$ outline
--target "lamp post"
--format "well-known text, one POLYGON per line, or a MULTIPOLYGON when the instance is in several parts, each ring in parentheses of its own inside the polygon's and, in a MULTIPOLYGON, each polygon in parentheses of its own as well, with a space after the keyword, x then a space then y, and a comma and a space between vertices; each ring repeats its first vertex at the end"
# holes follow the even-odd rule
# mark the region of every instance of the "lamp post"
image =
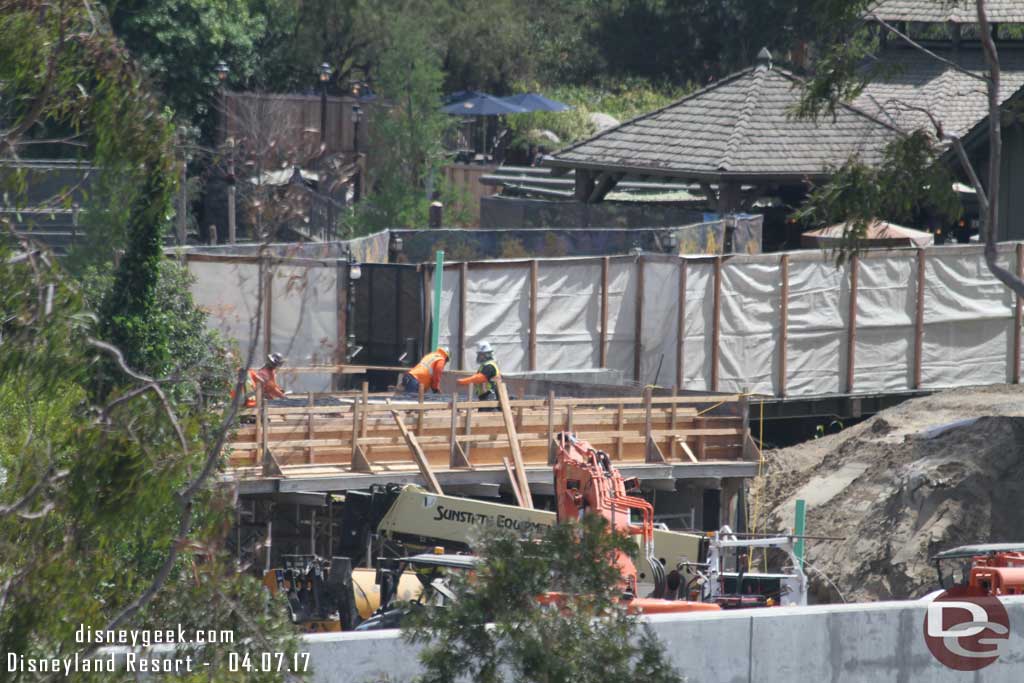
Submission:
MULTIPOLYGON (((230 70, 227 64, 221 59, 215 68, 215 72, 220 84, 221 102, 223 129, 223 136, 222 141, 228 143, 230 147, 228 162, 228 242, 233 245, 236 241, 236 186, 234 156, 234 138, 228 135, 228 116, 226 92, 227 82, 230 70)), ((216 242, 216 235, 213 240, 216 242)))
MULTIPOLYGON (((332 74, 332 68, 327 62, 323 62, 319 68, 319 79, 321 86, 321 109, 320 138, 321 148, 323 148, 326 138, 327 102, 327 87, 332 74)), ((321 149, 322 154, 324 149, 321 149)))
MULTIPOLYGON (((353 202, 358 202, 361 198, 361 167, 359 151, 359 130, 362 112, 361 107, 357 104, 352 105, 352 113, 354 129, 353 148, 355 157, 356 169, 353 181, 353 202)), ((354 90, 358 93, 358 87, 354 90)))

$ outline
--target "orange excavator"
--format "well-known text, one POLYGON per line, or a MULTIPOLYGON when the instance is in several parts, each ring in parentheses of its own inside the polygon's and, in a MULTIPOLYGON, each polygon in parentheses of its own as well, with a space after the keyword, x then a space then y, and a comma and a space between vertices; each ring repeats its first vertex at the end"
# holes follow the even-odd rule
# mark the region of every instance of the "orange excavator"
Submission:
POLYGON ((956 547, 931 557, 936 567, 941 588, 951 597, 972 597, 1018 595, 1024 594, 1024 543, 997 543, 956 547))
MULTIPOLYGON (((629 494, 639 490, 639 479, 626 480, 612 464, 608 454, 593 447, 573 434, 562 432, 555 437, 558 448, 554 470, 558 523, 581 519, 588 514, 596 514, 605 518, 612 530, 630 535, 640 536, 642 549, 654 574, 654 589, 648 597, 640 597, 637 570, 630 556, 618 551, 613 561, 621 572, 623 600, 631 612, 645 614, 672 613, 720 610, 718 604, 663 599, 667 591, 667 579, 664 568, 655 556, 654 541, 654 507, 644 499, 629 494), (633 511, 639 512, 640 523, 633 521, 633 511)), ((555 594, 548 594, 541 601, 557 603, 560 597, 555 594)))

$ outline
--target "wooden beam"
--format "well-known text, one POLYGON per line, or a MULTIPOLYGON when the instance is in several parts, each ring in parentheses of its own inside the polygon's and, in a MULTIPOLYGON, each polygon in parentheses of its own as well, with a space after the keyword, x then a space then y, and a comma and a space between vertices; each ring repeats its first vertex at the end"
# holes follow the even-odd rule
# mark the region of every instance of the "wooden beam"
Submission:
POLYGON ((924 323, 924 299, 926 264, 926 256, 923 248, 918 248, 917 253, 917 283, 915 317, 914 359, 913 374, 913 389, 920 389, 922 384, 922 366, 924 323))
POLYGON ((602 258, 602 268, 600 302, 600 329, 599 368, 607 368, 608 319, 608 296, 609 280, 610 258, 606 256, 602 258))
POLYGON ((528 366, 530 371, 536 371, 537 367, 536 351, 537 339, 537 307, 538 285, 538 261, 534 258, 530 263, 530 283, 529 316, 528 357, 528 366))
POLYGON ((634 380, 641 383, 641 365, 643 349, 643 311, 644 289, 644 260, 642 256, 637 259, 637 291, 636 298, 634 356, 634 380))
POLYGON ((685 357, 684 355, 685 345, 686 290, 688 273, 688 263, 686 259, 679 259, 678 308, 677 322, 676 375, 675 388, 682 388, 684 384, 685 357))
POLYGON ((644 434, 646 438, 646 447, 645 462, 651 463, 658 462, 664 463, 666 460, 663 454, 658 447, 652 433, 652 422, 651 409, 652 387, 648 386, 644 388, 645 410, 645 415, 644 434))
POLYGON ((676 438, 673 443, 678 443, 688 458, 692 463, 699 463, 697 458, 684 439, 680 438, 676 438))
POLYGON ((780 398, 786 396, 787 372, 788 319, 789 279, 789 254, 783 254, 780 260, 780 280, 781 284, 780 301, 780 325, 778 353, 779 362, 778 377, 778 394, 780 398))
POLYGON ((460 264, 459 295, 458 336, 458 352, 457 367, 460 371, 465 369, 464 364, 466 336, 466 320, 468 269, 468 263, 464 262, 460 264))
POLYGON ((850 260, 850 280, 849 307, 847 325, 847 346, 846 393, 851 395, 854 391, 854 384, 856 361, 856 338, 857 302, 859 271, 859 257, 855 253, 850 260))
POLYGON ((433 471, 414 434, 412 434, 404 424, 401 416, 397 410, 393 410, 391 413, 414 458, 429 491, 439 495, 443 495, 443 491, 435 476, 433 471))
POLYGON ((557 462, 556 446, 554 438, 555 434, 555 393, 551 389, 548 394, 547 407, 547 416, 548 422, 547 426, 548 440, 548 464, 553 465, 557 462))
MULTIPOLYGON (((1024 300, 1019 296, 1015 296, 1014 337, 1014 341, 1012 361, 1012 380, 1014 384, 1019 384, 1021 377, 1021 329, 1024 322, 1024 300)), ((1017 243, 1016 248, 1017 265, 1016 265, 1018 278, 1024 279, 1024 243, 1017 243)))
POLYGON ((577 169, 575 173, 575 179, 574 198, 580 202, 587 202, 593 192, 594 184, 593 174, 590 171, 582 169, 577 169))
POLYGON ((722 256, 717 256, 714 262, 713 302, 712 323, 710 382, 709 391, 718 391, 720 327, 721 299, 721 286, 722 256))
POLYGON ((366 409, 366 403, 361 406, 358 400, 353 404, 352 439, 351 438, 352 448, 350 462, 350 469, 354 472, 373 472, 374 469, 365 453, 359 445, 360 415, 361 411, 365 417, 366 409))
POLYGON ((599 174, 590 196, 588 198, 588 203, 597 203, 603 201, 609 192, 611 192, 622 177, 622 174, 605 171, 599 174))
POLYGON ((523 498, 524 503, 523 507, 533 508, 533 503, 525 473, 523 459, 514 421, 509 404, 507 389, 503 380, 496 381, 501 407, 501 411, 509 441, 516 473, 523 498))
POLYGON ((452 468, 470 468, 471 465, 465 453, 458 442, 458 407, 457 394, 453 394, 449 406, 451 420, 450 425, 450 451, 449 466, 452 468))
POLYGON ((517 480, 517 475, 507 456, 503 457, 502 461, 509 478, 510 484, 512 490, 518 506, 523 507, 527 507, 518 483, 517 480))
MULTIPOLYGON (((670 431, 674 432, 677 428, 678 406, 674 402, 671 406, 670 431)), ((670 459, 675 460, 676 456, 676 443, 673 438, 670 445, 670 459)), ((672 396, 675 397, 678 395, 678 387, 673 385, 672 396)))

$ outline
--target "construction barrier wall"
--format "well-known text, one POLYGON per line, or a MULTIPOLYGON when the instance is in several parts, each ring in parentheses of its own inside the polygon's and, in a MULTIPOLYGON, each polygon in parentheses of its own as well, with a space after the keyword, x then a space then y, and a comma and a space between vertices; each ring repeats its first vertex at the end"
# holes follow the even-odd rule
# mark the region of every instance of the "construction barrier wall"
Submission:
MULTIPOLYGON (((488 340, 505 373, 609 367, 636 381, 689 389, 801 397, 841 394, 867 394, 1020 381, 1021 305, 986 269, 981 245, 865 252, 839 267, 823 252, 681 258, 659 255, 450 263, 444 266, 439 338, 452 349, 456 367, 473 368, 475 343, 488 340)), ((281 261, 272 266, 271 346, 288 348, 293 362, 314 364, 327 360, 342 334, 344 309, 337 262, 281 261)), ((190 259, 196 300, 211 313, 211 324, 243 343, 250 338, 248 318, 254 313, 258 263, 202 263, 190 259)), ((1023 244, 1000 244, 999 260, 1006 267, 1021 273, 1023 244)), ((419 270, 427 321, 433 279, 430 266, 405 266, 419 270)), ((356 307, 368 305, 363 296, 356 307)))

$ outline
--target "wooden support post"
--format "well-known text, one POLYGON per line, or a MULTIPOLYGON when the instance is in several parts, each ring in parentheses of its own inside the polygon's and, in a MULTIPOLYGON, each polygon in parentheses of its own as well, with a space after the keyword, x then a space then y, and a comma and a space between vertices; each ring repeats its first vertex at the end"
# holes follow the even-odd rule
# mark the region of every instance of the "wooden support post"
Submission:
MULTIPOLYGON (((466 410, 464 435, 471 436, 472 432, 472 417, 474 413, 474 409, 471 407, 466 410)), ((470 457, 472 444, 467 441, 464 447, 464 454, 468 462, 470 457)), ((473 385, 467 385, 467 402, 472 403, 473 401, 473 385)))
POLYGON ((926 267, 926 258, 924 249, 920 247, 917 251, 917 264, 918 268, 917 277, 916 305, 915 316, 914 360, 913 373, 913 389, 920 389, 922 384, 922 366, 924 323, 924 298, 926 267))
POLYGON ((720 327, 721 295, 721 288, 722 256, 717 256, 714 262, 713 305, 711 343, 710 391, 718 391, 720 327))
POLYGON ((416 433, 422 435, 425 416, 424 405, 424 398, 425 388, 420 384, 418 391, 418 405, 419 409, 417 413, 417 418, 416 433))
POLYGON ((566 414, 566 431, 570 433, 574 433, 574 406, 568 404, 566 414))
POLYGON ((256 453, 254 465, 262 462, 265 449, 264 431, 265 433, 262 388, 262 384, 257 382, 255 389, 255 439, 256 453))
POLYGON ((534 258, 530 263, 530 288, 529 311, 528 364, 530 371, 537 371, 536 347, 537 343, 537 307, 538 285, 538 261, 534 258))
POLYGON ((553 466, 556 462, 556 445, 554 441, 555 433, 555 395, 554 391, 549 391, 547 402, 548 421, 547 428, 548 458, 548 464, 553 466))
POLYGON ((366 412, 365 407, 360 411, 360 399, 357 398, 353 405, 352 445, 352 449, 350 463, 350 469, 354 472, 374 472, 373 468, 361 447, 359 443, 360 433, 360 414, 366 412))
POLYGON ((789 277, 789 257, 787 253, 781 256, 780 267, 780 279, 781 283, 780 302, 780 325, 778 355, 779 360, 778 375, 778 391, 777 395, 781 398, 786 396, 787 370, 788 319, 789 277))
MULTIPOLYGON (((685 358, 684 353, 686 302, 686 293, 688 270, 687 260, 679 258, 678 310, 677 322, 676 375, 675 387, 680 388, 684 386, 684 378, 685 358)), ((674 441, 673 443, 673 455, 674 453, 674 441)))
POLYGON ((643 350, 643 313, 644 291, 644 260, 642 256, 637 259, 637 285, 635 323, 634 360, 634 380, 641 383, 641 366, 643 350))
MULTIPOLYGON (((620 402, 617 407, 617 421, 616 419, 617 431, 621 433, 624 431, 624 405, 620 402)), ((624 440, 622 436, 618 436, 616 439, 616 459, 621 460, 624 455, 624 440)))
POLYGON ((652 406, 651 402, 652 398, 652 386, 647 386, 644 390, 643 399, 644 397, 645 422, 644 426, 646 447, 645 462, 665 462, 664 456, 655 442, 652 433, 652 406))
MULTIPOLYGON (((1024 301, 1020 296, 1015 296, 1014 337, 1014 342, 1012 361, 1012 380, 1014 384, 1019 384, 1021 379, 1021 347, 1022 325, 1024 322, 1024 301)), ((1017 262, 1016 267, 1017 277, 1024 279, 1024 244, 1018 243, 1016 246, 1016 252, 1017 262)))
POLYGON ((742 458, 745 462, 751 460, 751 453, 748 446, 750 430, 749 423, 749 399, 746 395, 740 397, 739 406, 740 404, 740 412, 742 423, 742 458))
POLYGON ((458 431, 458 409, 457 405, 458 395, 453 393, 450 404, 451 421, 450 438, 450 468, 469 468, 470 464, 457 439, 458 431))
POLYGON ((516 473, 512 465, 507 457, 503 457, 502 460, 510 482, 510 486, 512 490, 518 506, 522 507, 526 507, 524 498, 519 486, 516 473))
MULTIPOLYGON (((314 414, 311 409, 307 415, 307 422, 306 439, 310 441, 314 440, 314 414)), ((312 464, 314 463, 314 449, 311 445, 306 448, 307 463, 312 464)), ((314 406, 314 394, 312 391, 308 393, 307 403, 307 407, 312 409, 314 406)))
POLYGON ((496 381, 502 414, 509 442, 519 486, 523 497, 523 507, 533 508, 533 503, 526 476, 526 472, 519 441, 509 403, 508 393, 504 381, 496 381))
POLYGON ((465 345, 466 341, 466 322, 468 267, 468 263, 464 262, 460 264, 459 305, 458 328, 458 355, 456 367, 460 370, 464 370, 465 345))
POLYGON ((368 382, 363 382, 361 386, 361 399, 364 409, 362 412, 361 418, 360 437, 363 438, 367 437, 368 427, 367 420, 368 422, 368 412, 366 409, 369 401, 368 394, 368 382))
POLYGON ((391 413, 414 458, 426 485, 426 488, 433 493, 443 496, 443 491, 433 471, 414 434, 410 432, 404 423, 401 416, 397 410, 393 410, 391 413))
POLYGON ((602 268, 600 302, 600 333, 599 342, 600 346, 599 351, 599 368, 607 368, 608 321, 608 298, 610 258, 606 256, 602 258, 602 268))
MULTIPOLYGON (((670 459, 675 461, 677 445, 674 433, 677 428, 677 403, 673 402, 671 405, 670 426, 670 430, 673 434, 670 445, 670 459)), ((678 397, 678 387, 673 385, 672 394, 673 399, 678 397)))
POLYGON ((849 310, 847 325, 847 346, 846 393, 851 395, 854 391, 854 382, 856 362, 856 333, 858 278, 859 274, 859 258, 855 253, 850 260, 850 277, 849 310))

